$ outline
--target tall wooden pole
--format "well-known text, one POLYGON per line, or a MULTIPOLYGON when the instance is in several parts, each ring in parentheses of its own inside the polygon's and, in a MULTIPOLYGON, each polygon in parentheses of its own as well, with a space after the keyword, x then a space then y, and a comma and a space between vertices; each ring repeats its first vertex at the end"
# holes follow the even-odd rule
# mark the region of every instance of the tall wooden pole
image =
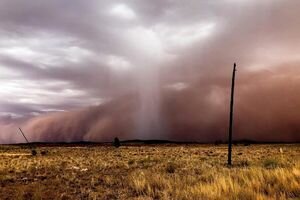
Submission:
POLYGON ((229 127, 229 131, 228 148, 228 165, 231 166, 232 164, 232 141, 233 123, 233 115, 234 101, 234 97, 235 81, 236 67, 236 63, 234 63, 232 79, 231 93, 230 110, 230 116, 229 127))

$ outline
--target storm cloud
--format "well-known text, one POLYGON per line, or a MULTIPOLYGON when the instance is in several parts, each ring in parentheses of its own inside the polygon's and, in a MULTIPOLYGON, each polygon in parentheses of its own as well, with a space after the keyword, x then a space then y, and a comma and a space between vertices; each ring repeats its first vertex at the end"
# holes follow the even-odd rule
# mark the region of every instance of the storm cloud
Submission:
POLYGON ((123 139, 159 139, 208 141, 225 140, 227 131, 230 81, 233 62, 237 62, 238 70, 235 115, 235 138, 268 141, 299 141, 300 119, 300 96, 297 91, 300 87, 300 50, 299 1, 266 0, 262 1, 257 0, 179 1, 173 0, 155 1, 142 1, 138 0, 120 1, 92 0, 88 1, 76 0, 29 1, 19 0, 1 0, 0 5, 0 117, 0 143, 18 142, 23 141, 17 131, 17 126, 23 126, 32 141, 107 141, 117 136, 123 139))

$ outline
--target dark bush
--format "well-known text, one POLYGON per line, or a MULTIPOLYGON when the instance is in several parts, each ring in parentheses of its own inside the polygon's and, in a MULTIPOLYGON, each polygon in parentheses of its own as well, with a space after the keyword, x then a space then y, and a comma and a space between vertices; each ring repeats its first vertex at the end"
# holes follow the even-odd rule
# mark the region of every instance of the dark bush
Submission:
POLYGON ((214 144, 216 145, 220 145, 224 143, 223 142, 222 140, 216 140, 214 144))
POLYGON ((114 147, 119 148, 121 144, 120 143, 120 139, 119 141, 118 137, 115 138, 113 143, 114 147))
POLYGON ((32 149, 31 152, 32 156, 36 156, 37 155, 37 151, 34 149, 32 149))
POLYGON ((166 167, 166 168, 167 173, 175 173, 176 168, 177 168, 175 164, 173 162, 169 162, 166 167))

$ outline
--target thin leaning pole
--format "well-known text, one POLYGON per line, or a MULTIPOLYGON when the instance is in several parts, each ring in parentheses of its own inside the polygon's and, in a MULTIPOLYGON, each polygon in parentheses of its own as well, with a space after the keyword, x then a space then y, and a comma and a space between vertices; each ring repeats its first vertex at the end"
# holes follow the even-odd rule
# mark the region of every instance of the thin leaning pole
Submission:
POLYGON ((22 130, 23 129, 19 128, 20 131, 27 143, 29 144, 29 142, 22 130))
POLYGON ((232 164, 232 140, 233 124, 233 120, 234 102, 234 95, 235 85, 236 67, 236 63, 234 63, 232 79, 231 92, 230 110, 229 130, 228 148, 228 165, 231 166, 232 164))
POLYGON ((31 145, 29 141, 25 135, 21 128, 19 128, 20 131, 22 135, 26 141, 29 146, 29 147, 31 150, 32 155, 35 156, 37 155, 37 151, 35 149, 33 145, 31 145))

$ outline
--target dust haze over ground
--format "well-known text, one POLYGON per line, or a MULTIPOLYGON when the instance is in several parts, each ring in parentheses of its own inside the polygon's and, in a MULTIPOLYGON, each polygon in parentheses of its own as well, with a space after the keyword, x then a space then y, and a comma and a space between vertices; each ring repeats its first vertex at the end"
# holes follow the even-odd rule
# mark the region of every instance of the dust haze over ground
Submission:
POLYGON ((23 127, 31 141, 110 141, 117 136, 123 139, 161 139, 208 142, 218 140, 225 140, 227 136, 230 83, 233 61, 238 63, 235 115, 235 139, 247 139, 265 141, 278 141, 293 142, 300 141, 300 115, 298 111, 300 107, 300 67, 300 47, 296 45, 300 43, 299 11, 300 2, 295 0, 288 1, 272 0, 261 1, 237 0, 213 1, 192 1, 183 3, 179 1, 130 1, 123 3, 116 1, 98 1, 94 0, 84 3, 78 0, 72 1, 53 1, 37 3, 33 1, 11 1, 5 0, 0 2, 0 98, 0 143, 11 143, 24 141, 17 132, 17 126, 23 127))

